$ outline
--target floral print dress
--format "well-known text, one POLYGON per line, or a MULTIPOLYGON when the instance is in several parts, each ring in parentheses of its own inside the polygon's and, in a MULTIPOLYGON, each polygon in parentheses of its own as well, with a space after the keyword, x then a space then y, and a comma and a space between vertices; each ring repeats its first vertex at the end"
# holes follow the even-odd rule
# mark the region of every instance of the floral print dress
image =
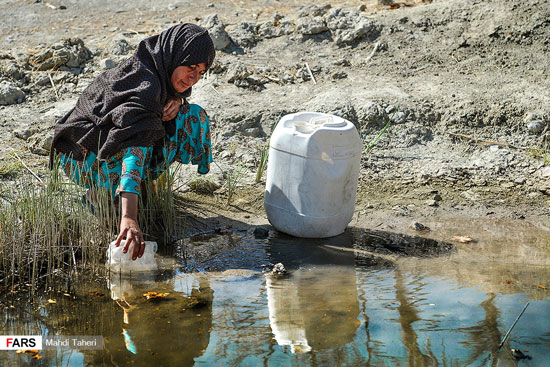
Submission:
POLYGON ((163 159, 152 160, 153 147, 137 146, 125 148, 114 155, 103 161, 98 160, 95 153, 89 152, 83 161, 75 160, 64 154, 59 153, 60 165, 67 176, 73 181, 88 188, 92 186, 101 187, 110 192, 113 198, 121 192, 129 192, 140 194, 140 188, 142 181, 155 179, 159 176, 175 161, 197 165, 199 174, 208 174, 210 164, 213 160, 211 152, 211 136, 208 115, 200 106, 193 104, 184 104, 175 120, 176 124, 175 134, 165 136, 166 143, 162 149, 163 159))

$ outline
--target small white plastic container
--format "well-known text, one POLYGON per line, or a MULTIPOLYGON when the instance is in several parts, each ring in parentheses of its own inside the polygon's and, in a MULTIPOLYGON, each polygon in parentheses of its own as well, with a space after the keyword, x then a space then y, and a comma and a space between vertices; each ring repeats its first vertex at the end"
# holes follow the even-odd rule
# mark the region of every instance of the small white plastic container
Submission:
POLYGON ((107 258, 106 267, 110 268, 112 272, 125 274, 135 272, 140 272, 155 271, 158 267, 155 257, 158 247, 157 243, 153 241, 146 241, 145 249, 142 257, 132 261, 133 243, 125 254, 122 251, 125 243, 124 239, 119 246, 115 246, 115 241, 111 242, 107 251, 107 258))
POLYGON ((277 230, 299 237, 318 238, 335 236, 343 232, 353 216, 360 165, 361 149, 361 141, 355 126, 350 122, 342 118, 327 114, 312 112, 301 112, 284 116, 279 122, 271 137, 267 173, 264 205, 268 219, 277 230))

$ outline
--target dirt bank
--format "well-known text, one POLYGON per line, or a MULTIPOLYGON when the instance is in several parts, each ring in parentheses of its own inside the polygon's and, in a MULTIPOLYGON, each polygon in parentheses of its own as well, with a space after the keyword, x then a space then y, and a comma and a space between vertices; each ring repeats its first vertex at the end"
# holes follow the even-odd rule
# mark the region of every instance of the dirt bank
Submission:
POLYGON ((395 1, 393 5, 381 5, 374 1, 336 1, 323 3, 262 1, 183 2, 173 1, 123 3, 119 1, 61 2, 28 1, 5 1, 0 4, 2 30, 0 64, 0 140, 0 176, 3 190, 9 191, 20 175, 45 174, 47 150, 55 120, 71 108, 80 92, 97 74, 128 56, 142 38, 182 21, 198 22, 209 27, 219 48, 216 65, 195 89, 191 102, 203 105, 211 116, 215 141, 213 153, 219 166, 212 169, 212 178, 223 185, 222 171, 246 161, 249 177, 241 183, 249 186, 240 192, 233 207, 226 207, 220 197, 203 197, 196 200, 222 217, 249 223, 265 223, 262 207, 262 184, 252 184, 259 156, 257 147, 264 146, 281 115, 302 110, 330 112, 355 122, 367 146, 393 114, 393 124, 371 152, 364 153, 354 225, 367 228, 382 227, 404 232, 412 220, 429 222, 441 217, 494 218, 543 223, 548 213, 550 191, 547 141, 550 118, 549 50, 550 46, 550 5, 545 1, 485 1, 475 0, 395 1))

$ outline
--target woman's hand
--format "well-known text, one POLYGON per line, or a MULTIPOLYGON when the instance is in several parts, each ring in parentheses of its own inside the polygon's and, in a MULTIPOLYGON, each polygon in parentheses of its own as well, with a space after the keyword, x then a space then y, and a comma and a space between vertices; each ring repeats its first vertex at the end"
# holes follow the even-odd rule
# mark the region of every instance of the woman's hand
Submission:
POLYGON ((123 238, 127 237, 123 249, 123 253, 127 253, 129 247, 133 244, 132 260, 136 260, 138 257, 141 258, 145 249, 145 244, 142 233, 137 222, 138 195, 134 193, 126 192, 121 193, 122 203, 122 213, 120 227, 120 231, 115 243, 115 246, 119 246, 123 238))
POLYGON ((181 99, 177 98, 175 99, 170 99, 164 107, 163 112, 162 121, 169 121, 175 118, 177 115, 181 106, 181 99))

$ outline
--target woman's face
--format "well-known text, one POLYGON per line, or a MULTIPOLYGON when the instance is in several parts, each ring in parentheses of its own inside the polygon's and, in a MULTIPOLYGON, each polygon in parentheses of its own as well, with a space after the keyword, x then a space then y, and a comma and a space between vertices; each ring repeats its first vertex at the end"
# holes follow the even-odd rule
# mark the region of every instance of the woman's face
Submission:
POLYGON ((183 92, 197 83, 206 70, 206 63, 200 63, 200 64, 188 66, 180 66, 176 67, 171 77, 171 82, 174 89, 179 93, 183 93, 183 92))

